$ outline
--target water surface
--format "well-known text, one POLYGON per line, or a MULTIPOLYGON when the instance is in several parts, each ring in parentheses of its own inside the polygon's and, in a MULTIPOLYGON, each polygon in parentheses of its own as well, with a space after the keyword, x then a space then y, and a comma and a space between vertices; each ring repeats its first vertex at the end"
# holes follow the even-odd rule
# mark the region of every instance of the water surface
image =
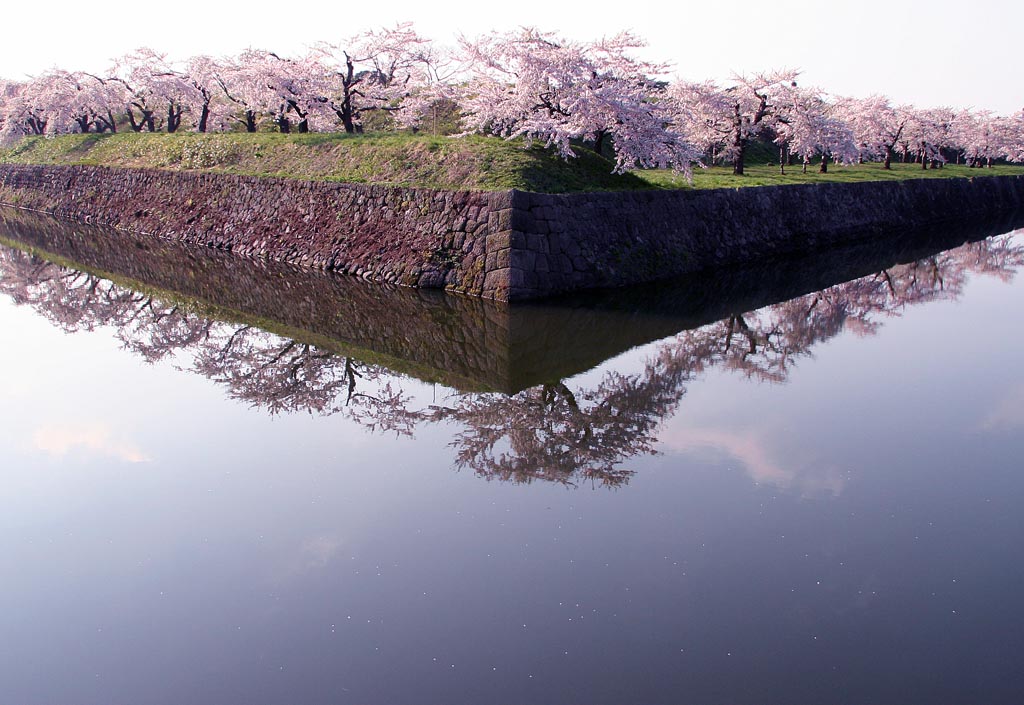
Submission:
POLYGON ((955 245, 1010 226, 911 234, 889 253, 871 245, 817 258, 654 287, 513 308, 420 292, 382 290, 359 282, 134 240, 5 210, 0 216, 0 370, 0 703, 1014 703, 1024 689, 1019 653, 1024 652, 1023 539, 1024 376, 1019 364, 1024 238, 1013 233, 955 245))

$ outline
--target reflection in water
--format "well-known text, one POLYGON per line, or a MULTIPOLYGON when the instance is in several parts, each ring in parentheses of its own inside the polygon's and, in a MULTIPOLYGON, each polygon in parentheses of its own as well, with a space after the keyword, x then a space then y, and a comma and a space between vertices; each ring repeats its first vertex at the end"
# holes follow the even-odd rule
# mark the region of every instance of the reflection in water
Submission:
MULTIPOLYGON (((151 294, 135 280, 131 287, 94 273, 43 258, 13 239, 18 219, 6 214, 10 247, 0 248, 0 290, 18 304, 27 305, 68 333, 110 325, 123 345, 150 363, 168 359, 225 387, 231 396, 274 414, 301 411, 344 417, 371 430, 412 436, 420 425, 454 423, 454 464, 484 477, 516 482, 542 480, 574 486, 583 482, 612 487, 627 483, 633 472, 621 466, 631 457, 654 452, 659 425, 676 413, 689 381, 714 366, 739 372, 748 378, 783 383, 795 364, 818 344, 847 329, 858 335, 872 335, 888 316, 897 316, 905 306, 960 296, 969 273, 989 274, 1007 280, 1024 262, 1024 248, 1012 234, 974 242, 903 264, 882 267, 876 273, 749 311, 738 311, 663 339, 637 373, 608 372, 590 387, 572 387, 560 373, 566 364, 547 352, 554 365, 531 367, 531 376, 549 380, 514 393, 453 391, 438 402, 420 405, 403 386, 404 377, 386 366, 405 345, 393 334, 396 323, 381 323, 389 350, 384 363, 340 351, 336 342, 313 334, 295 338, 267 331, 255 317, 239 323, 234 302, 226 310, 210 304, 176 296, 168 291, 169 283, 154 273, 159 290, 151 294)), ((506 364, 517 354, 495 341, 495 330, 508 335, 510 315, 485 303, 459 299, 445 302, 448 325, 441 335, 469 341, 479 362, 492 354, 506 364), (483 332, 474 331, 468 320, 480 322, 483 332)), ((537 316, 562 316, 558 329, 577 329, 565 320, 576 308, 532 307, 537 316)), ((54 449, 89 440, 58 434, 47 441, 54 449)), ((588 328, 602 328, 593 307, 579 311, 588 328)), ((78 237, 78 254, 100 250, 93 239, 78 237)), ((410 375, 421 369, 422 356, 400 370, 410 375)), ((364 305, 365 291, 337 301, 364 305)), ((462 368, 446 379, 471 380, 471 373, 462 368)), ((142 451, 111 445, 111 452, 130 452, 143 459, 142 451)), ((419 293, 389 292, 388 297, 418 298, 419 293)), ((360 335, 365 339, 374 323, 363 321, 360 335)), ((37 223, 30 228, 34 245, 41 236, 37 223)), ((656 315, 660 326, 678 320, 656 315)), ((314 309, 314 291, 302 295, 314 309)), ((160 262, 163 253, 148 253, 152 262, 160 262)), ((355 316, 366 318, 369 303, 355 316)), ((233 285, 226 297, 240 295, 233 285)), ((691 309, 685 315, 703 322, 691 309)), ((994 418, 990 426, 1008 423, 994 418)))
POLYGON ((982 429, 988 431, 1014 431, 1024 429, 1024 384, 1017 384, 1004 391, 1004 395, 990 414, 986 416, 981 425, 982 429))
POLYGON ((32 441, 35 448, 54 456, 63 457, 74 451, 84 450, 130 463, 148 462, 151 458, 134 444, 114 438, 113 430, 105 425, 88 425, 76 427, 60 427, 46 426, 35 431, 32 441))
POLYGON ((810 497, 825 495, 837 495, 843 490, 846 480, 844 473, 834 465, 813 465, 796 463, 790 458, 787 463, 778 462, 773 456, 768 443, 753 432, 710 428, 689 428, 662 438, 662 446, 679 451, 690 451, 709 448, 724 453, 729 457, 738 459, 749 477, 757 483, 797 490, 801 496, 810 497))

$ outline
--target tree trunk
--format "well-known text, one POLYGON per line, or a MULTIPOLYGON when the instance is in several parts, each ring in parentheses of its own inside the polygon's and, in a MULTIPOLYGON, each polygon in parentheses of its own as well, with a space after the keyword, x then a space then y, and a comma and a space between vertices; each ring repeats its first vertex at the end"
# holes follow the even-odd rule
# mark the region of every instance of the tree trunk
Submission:
POLYGON ((205 103, 202 107, 199 121, 198 126, 198 131, 204 134, 207 130, 207 126, 210 113, 209 103, 205 103))
POLYGON ((734 142, 733 175, 744 175, 744 154, 747 140, 744 138, 742 128, 743 124, 739 103, 736 103, 734 111, 734 142))
POLYGON ((744 175, 744 155, 742 146, 740 146, 733 159, 733 175, 744 175))
POLYGON ((342 122, 345 132, 349 134, 354 134, 356 131, 354 120, 350 109, 349 109, 343 104, 342 108, 339 109, 335 108, 335 113, 342 122))
POLYGON ((606 133, 604 130, 601 130, 596 133, 596 136, 594 142, 592 146, 593 151, 600 155, 603 151, 604 141, 605 141, 606 133))
POLYGON ((883 169, 887 170, 891 170, 891 166, 893 151, 891 146, 886 146, 885 151, 885 157, 883 167, 883 169))
POLYGON ((786 155, 786 144, 781 144, 779 150, 779 158, 780 174, 785 175, 786 155))
POLYGON ((106 118, 103 118, 97 115, 97 132, 102 133, 105 129, 109 129, 112 134, 116 134, 117 130, 117 124, 112 112, 108 109, 106 118))
POLYGON ((174 104, 170 104, 168 108, 167 121, 166 125, 168 133, 174 133, 180 125, 181 119, 181 110, 175 108, 174 104))
POLYGON ((246 131, 249 133, 254 133, 257 131, 256 116, 255 112, 251 110, 245 110, 245 121, 246 131))
POLYGON ((819 173, 823 173, 823 174, 828 172, 828 155, 823 153, 821 160, 819 169, 819 173))
POLYGON ((353 134, 356 132, 356 127, 352 102, 352 91, 357 82, 354 69, 354 63, 346 52, 346 72, 342 77, 343 99, 340 111, 336 108, 335 110, 342 122, 346 133, 353 134))

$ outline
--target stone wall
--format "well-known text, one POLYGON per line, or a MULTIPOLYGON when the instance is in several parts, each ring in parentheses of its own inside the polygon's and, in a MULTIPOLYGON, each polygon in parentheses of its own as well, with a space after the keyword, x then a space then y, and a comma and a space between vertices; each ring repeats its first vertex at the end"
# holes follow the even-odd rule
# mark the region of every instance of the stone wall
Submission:
POLYGON ((1024 207, 1024 176, 1005 176, 964 179, 930 179, 842 184, 837 183, 691 191, 659 191, 554 195, 514 192, 511 216, 515 249, 508 298, 514 300, 576 290, 644 282, 726 266, 743 265, 774 257, 812 252, 866 240, 899 238, 905 232, 974 216, 988 218, 1024 207))
POLYGON ((872 239, 899 237, 899 232, 966 216, 1014 211, 1024 205, 1024 177, 1014 176, 786 186, 698 191, 656 191, 554 195, 519 192, 457 192, 265 178, 194 172, 107 169, 102 167, 0 165, 0 203, 260 257, 353 274, 377 281, 424 288, 439 288, 497 300, 523 300, 590 288, 621 286, 872 239))
POLYGON ((493 299, 496 292, 485 285, 489 222, 495 202, 508 208, 509 194, 443 191, 192 172, 114 169, 100 167, 0 165, 0 203, 151 235, 228 250, 235 253, 342 272, 377 281, 424 288, 444 288, 493 299))

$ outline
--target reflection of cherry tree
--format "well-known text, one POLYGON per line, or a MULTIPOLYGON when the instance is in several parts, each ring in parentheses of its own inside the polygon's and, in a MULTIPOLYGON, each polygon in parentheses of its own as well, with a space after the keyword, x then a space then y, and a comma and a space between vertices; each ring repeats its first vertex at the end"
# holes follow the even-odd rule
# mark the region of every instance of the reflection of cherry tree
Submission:
POLYGON ((463 427, 452 442, 457 451, 456 464, 489 478, 526 482, 536 479, 572 484, 581 479, 609 486, 625 484, 633 473, 618 467, 621 462, 637 454, 653 453, 654 431, 663 418, 675 412, 683 392, 684 370, 670 368, 657 359, 648 363, 643 374, 635 377, 612 372, 606 375, 595 389, 576 394, 563 382, 542 385, 509 397, 501 394, 458 395, 450 407, 434 407, 427 416, 433 420, 455 421, 463 427))
POLYGON ((626 484, 633 473, 621 464, 635 456, 654 452, 659 425, 677 411, 688 383, 710 368, 735 370, 750 378, 772 382, 784 382, 798 360, 810 355, 813 347, 847 329, 859 335, 873 335, 886 317, 899 315, 906 306, 936 300, 954 300, 961 295, 969 273, 989 274, 1007 281, 1024 262, 1024 247, 1008 236, 971 243, 912 263, 893 266, 865 277, 687 331, 656 344, 641 370, 632 374, 608 370, 594 387, 573 389, 564 380, 545 384, 513 395, 453 393, 442 402, 417 409, 401 378, 383 368, 247 325, 214 320, 187 304, 162 301, 90 274, 65 268, 17 250, 0 248, 0 291, 69 332, 112 326, 123 345, 152 363, 167 358, 226 387, 231 397, 274 413, 307 412, 342 416, 373 430, 411 436, 419 424, 444 423, 456 426, 452 442, 456 466, 487 478, 518 482, 542 480, 573 486, 585 481, 611 487, 626 484))
POLYGON ((127 329, 152 302, 149 297, 83 272, 67 269, 17 251, 2 249, 0 253, 0 265, 4 273, 0 280, 0 292, 9 295, 16 303, 30 305, 48 320, 68 332, 89 331, 105 324, 127 329))
POLYGON ((809 355, 814 345, 848 329, 858 334, 874 334, 884 317, 899 315, 907 305, 960 297, 969 272, 992 274, 1005 279, 1024 263, 1024 249, 1008 236, 973 243, 908 264, 893 266, 872 275, 754 311, 735 314, 715 323, 682 333, 657 345, 641 372, 629 376, 610 370, 594 389, 573 391, 563 382, 536 387, 514 395, 456 395, 448 406, 431 408, 423 418, 456 422, 461 428, 450 444, 456 449, 456 465, 486 477, 524 483, 539 479, 569 484, 587 480, 609 486, 623 485, 633 473, 619 466, 634 455, 653 452, 658 425, 677 411, 687 383, 712 366, 732 369, 752 378, 772 382, 784 382, 797 360, 809 355))
POLYGON ((417 416, 407 410, 410 398, 382 368, 361 363, 350 357, 341 357, 308 344, 280 337, 251 326, 220 326, 212 344, 202 346, 195 354, 194 370, 227 387, 232 397, 266 409, 272 413, 306 411, 328 415, 341 413, 373 430, 390 431, 411 436, 417 416), (373 392, 358 390, 368 386, 376 387, 373 392))
POLYGON ((65 332, 89 331, 111 326, 122 345, 151 363, 181 355, 180 364, 228 387, 230 396, 273 413, 301 411, 345 415, 370 429, 410 435, 417 418, 407 410, 409 398, 385 369, 323 351, 313 346, 277 336, 255 327, 221 322, 203 315, 187 304, 168 303, 88 273, 62 267, 17 250, 0 248, 0 290, 16 303, 28 305, 65 332))
POLYGON ((961 296, 969 272, 995 275, 1006 281, 1024 262, 1024 248, 1007 236, 972 243, 914 262, 887 268, 875 274, 751 312, 733 315, 719 322, 681 333, 661 346, 661 353, 688 359, 694 373, 710 367, 722 367, 738 371, 748 377, 771 382, 784 382, 795 362, 810 355, 814 345, 833 337, 845 329, 860 335, 872 334, 880 328, 882 318, 900 315, 905 306, 943 299, 952 300, 961 296))

